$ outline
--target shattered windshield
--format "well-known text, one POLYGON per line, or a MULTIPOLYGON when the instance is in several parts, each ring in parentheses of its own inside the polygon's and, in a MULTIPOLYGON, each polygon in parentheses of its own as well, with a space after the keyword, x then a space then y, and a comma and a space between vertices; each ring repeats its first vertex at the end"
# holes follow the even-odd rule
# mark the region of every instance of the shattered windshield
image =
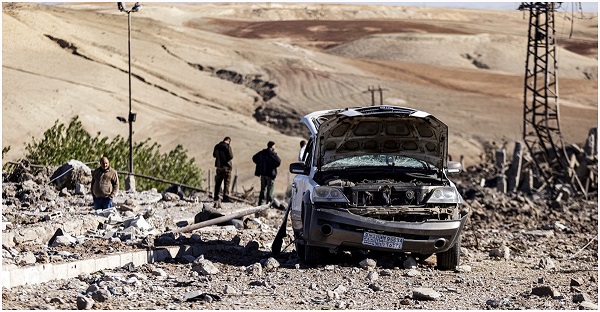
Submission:
POLYGON ((431 170, 434 166, 424 161, 409 157, 389 155, 358 155, 360 156, 355 156, 338 159, 322 166, 322 171, 370 167, 382 167, 405 168, 414 168, 431 170))

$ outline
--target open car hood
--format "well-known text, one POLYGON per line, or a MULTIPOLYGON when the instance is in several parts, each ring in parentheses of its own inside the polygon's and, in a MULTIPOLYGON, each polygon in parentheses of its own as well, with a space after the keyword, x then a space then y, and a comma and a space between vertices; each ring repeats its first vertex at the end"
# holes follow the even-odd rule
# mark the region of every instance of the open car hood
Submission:
POLYGON ((448 143, 448 126, 428 113, 410 108, 391 106, 370 106, 366 107, 319 111, 306 115, 302 120, 317 140, 316 159, 321 161, 320 165, 324 165, 341 158, 360 155, 393 155, 410 157, 427 162, 441 170, 446 166, 448 143))

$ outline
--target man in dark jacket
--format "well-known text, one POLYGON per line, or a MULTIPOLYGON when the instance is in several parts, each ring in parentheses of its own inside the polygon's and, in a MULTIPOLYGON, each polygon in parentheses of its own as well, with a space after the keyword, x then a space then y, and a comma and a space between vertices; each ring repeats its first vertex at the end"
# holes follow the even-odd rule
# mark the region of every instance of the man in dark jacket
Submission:
POLYGON ((261 177, 261 187, 258 205, 262 205, 264 199, 267 204, 272 202, 273 198, 274 185, 277 172, 277 168, 281 164, 281 160, 275 151, 275 144, 273 141, 269 141, 266 149, 260 151, 252 157, 253 162, 256 164, 255 175, 261 177))
POLYGON ((112 168, 110 166, 109 160, 107 156, 102 156, 100 162, 100 166, 93 171, 92 175, 91 190, 95 210, 96 209, 102 209, 111 208, 113 205, 113 200, 119 188, 119 182, 117 172, 112 168))
POLYGON ((215 178, 215 182, 214 201, 217 203, 219 200, 219 195, 222 183, 224 182, 223 191, 223 202, 229 202, 229 190, 231 178, 232 164, 231 159, 232 161, 233 155, 232 150, 230 146, 231 138, 229 137, 225 137, 222 142, 219 143, 214 147, 213 156, 215 159, 216 174, 215 178))

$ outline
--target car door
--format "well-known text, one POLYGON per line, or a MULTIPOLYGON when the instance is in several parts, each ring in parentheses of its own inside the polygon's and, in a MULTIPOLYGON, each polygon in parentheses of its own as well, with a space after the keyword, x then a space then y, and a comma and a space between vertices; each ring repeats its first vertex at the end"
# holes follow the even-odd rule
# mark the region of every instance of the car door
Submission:
POLYGON ((296 231, 301 231, 303 227, 302 220, 302 210, 304 195, 307 191, 311 191, 317 184, 313 179, 316 169, 314 160, 316 135, 317 135, 320 124, 322 123, 340 111, 340 109, 333 110, 326 110, 314 112, 304 116, 301 120, 311 133, 309 140, 306 146, 307 154, 304 163, 305 170, 303 174, 295 174, 291 187, 292 192, 291 197, 291 203, 292 205, 290 215, 292 224, 292 228, 296 231))
POLYGON ((304 162, 304 166, 306 169, 305 174, 297 174, 294 176, 291 188, 292 192, 291 196, 292 206, 291 214, 292 227, 296 230, 300 230, 303 228, 302 221, 302 207, 304 196, 307 190, 314 188, 316 184, 312 178, 314 175, 313 157, 314 153, 314 136, 309 139, 309 140, 306 146, 307 155, 304 162))

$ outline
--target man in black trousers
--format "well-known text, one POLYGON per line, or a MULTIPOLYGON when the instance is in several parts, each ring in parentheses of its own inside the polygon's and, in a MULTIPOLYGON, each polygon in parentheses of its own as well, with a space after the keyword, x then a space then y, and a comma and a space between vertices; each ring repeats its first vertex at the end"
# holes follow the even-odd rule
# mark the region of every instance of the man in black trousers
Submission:
POLYGON ((219 195, 222 183, 224 182, 223 191, 223 202, 228 202, 230 201, 229 197, 232 166, 233 153, 230 145, 231 141, 231 138, 227 136, 223 140, 214 147, 213 156, 215 159, 216 174, 215 179, 215 187, 214 196, 215 206, 219 207, 219 195))
POLYGON ((251 158, 256 165, 255 176, 260 176, 261 180, 261 186, 258 205, 262 205, 263 201, 268 204, 273 201, 273 194, 276 175, 277 177, 277 168, 281 164, 281 160, 275 151, 275 144, 273 141, 269 141, 266 149, 260 151, 251 158))

